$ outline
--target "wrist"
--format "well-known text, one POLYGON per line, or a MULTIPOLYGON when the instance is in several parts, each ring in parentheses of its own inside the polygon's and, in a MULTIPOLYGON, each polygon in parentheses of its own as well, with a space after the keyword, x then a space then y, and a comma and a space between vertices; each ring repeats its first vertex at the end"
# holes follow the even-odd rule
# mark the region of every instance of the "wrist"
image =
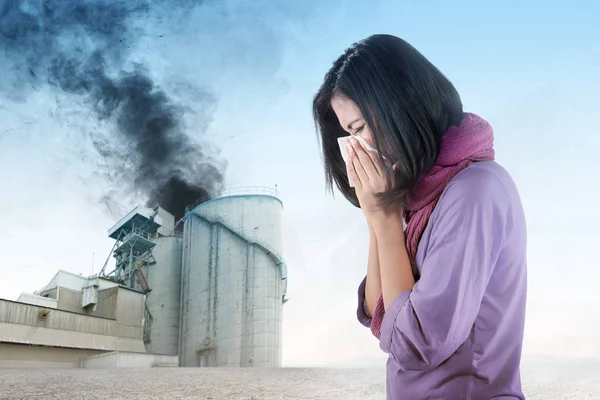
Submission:
POLYGON ((367 223, 368 229, 370 234, 374 235, 375 232, 374 229, 372 222, 368 219, 367 218, 367 223))
POLYGON ((403 218, 403 212, 400 210, 394 210, 392 211, 381 211, 371 214, 368 219, 368 223, 369 229, 372 233, 376 233, 383 228, 387 227, 391 227, 398 228, 403 232, 404 231, 403 218))

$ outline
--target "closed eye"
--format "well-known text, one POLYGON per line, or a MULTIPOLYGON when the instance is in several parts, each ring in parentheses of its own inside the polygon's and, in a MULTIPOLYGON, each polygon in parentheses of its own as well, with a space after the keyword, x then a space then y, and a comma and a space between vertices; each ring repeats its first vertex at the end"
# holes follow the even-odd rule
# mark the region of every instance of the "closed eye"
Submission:
POLYGON ((357 128, 356 129, 354 134, 357 135, 361 133, 359 132, 362 132, 365 126, 364 123, 363 125, 357 128))

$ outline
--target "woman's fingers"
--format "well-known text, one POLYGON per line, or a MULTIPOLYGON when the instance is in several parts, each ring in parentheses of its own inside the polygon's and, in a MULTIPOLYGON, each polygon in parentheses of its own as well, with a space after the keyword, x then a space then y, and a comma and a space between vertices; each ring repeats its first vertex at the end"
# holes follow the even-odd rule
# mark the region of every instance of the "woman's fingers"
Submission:
POLYGON ((362 143, 358 143, 358 140, 352 139, 351 141, 355 153, 359 159, 369 179, 383 178, 383 173, 379 167, 379 161, 375 152, 367 150, 362 143))
POLYGON ((357 187, 357 184, 358 178, 354 169, 354 167, 351 161, 349 160, 346 164, 347 173, 349 182, 350 183, 350 187, 357 187))
POLYGON ((356 150, 351 144, 349 147, 350 159, 352 166, 356 176, 355 187, 357 186, 357 181, 359 181, 361 187, 369 183, 369 178, 367 173, 364 167, 361 162, 356 150))
MULTIPOLYGON (((353 161, 352 162, 353 157, 350 157, 346 163, 346 167, 349 180, 350 186, 355 188, 356 189, 360 189, 362 186, 359 178, 354 166, 353 161)), ((349 151, 350 153, 350 148, 349 151)))

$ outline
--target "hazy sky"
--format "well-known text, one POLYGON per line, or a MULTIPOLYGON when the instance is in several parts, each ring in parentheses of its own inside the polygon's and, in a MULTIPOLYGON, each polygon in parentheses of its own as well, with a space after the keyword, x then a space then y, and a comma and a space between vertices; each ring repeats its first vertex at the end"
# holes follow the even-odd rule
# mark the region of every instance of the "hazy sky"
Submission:
MULTIPOLYGON (((130 52, 126 69, 141 61, 159 84, 189 109, 186 123, 188 135, 206 143, 205 151, 226 162, 226 187, 277 184, 285 204, 285 256, 288 262, 290 301, 284 305, 284 363, 288 365, 363 362, 383 357, 375 338, 355 320, 356 288, 366 271, 368 236, 362 214, 339 196, 334 201, 326 192, 311 112, 311 100, 331 62, 354 42, 375 33, 392 33, 409 41, 443 71, 458 88, 466 110, 480 114, 495 127, 497 160, 510 171, 518 184, 527 215, 529 238, 529 295, 524 353, 528 356, 600 358, 600 257, 595 249, 600 241, 600 177, 598 113, 600 106, 600 7, 597 2, 507 1, 491 6, 479 1, 428 2, 406 1, 305 1, 292 7, 285 1, 255 1, 251 7, 241 1, 211 2, 175 22, 176 16, 139 23, 139 41, 130 52), (216 100, 211 108, 195 102, 199 87, 216 100)), ((116 222, 114 214, 125 213, 137 202, 131 198, 118 199, 129 190, 127 182, 107 181, 91 144, 92 133, 103 129, 79 99, 39 84, 25 99, 12 99, 0 93, 0 297, 16 299, 21 292, 32 292, 46 284, 59 268, 86 275, 99 270, 113 245, 106 232, 116 222), (112 209, 99 200, 112 189, 112 209)), ((0 89, 10 87, 11 74, 1 74, 0 89)))

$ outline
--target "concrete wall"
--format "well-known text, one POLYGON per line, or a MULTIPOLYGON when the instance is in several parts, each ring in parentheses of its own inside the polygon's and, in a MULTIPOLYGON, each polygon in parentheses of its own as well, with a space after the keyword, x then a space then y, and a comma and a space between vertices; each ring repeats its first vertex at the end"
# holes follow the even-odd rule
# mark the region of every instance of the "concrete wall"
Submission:
POLYGON ((178 356, 171 356, 124 352, 108 352, 89 350, 49 347, 6 343, 0 343, 0 368, 92 368, 96 369, 111 368, 141 368, 164 367, 178 367, 178 356))
POLYGON ((60 287, 58 293, 58 309, 86 315, 94 316, 111 319, 115 319, 119 322, 125 325, 138 326, 142 321, 144 309, 144 294, 121 287, 114 287, 98 291, 97 305, 86 308, 82 308, 83 293, 60 287))
POLYGON ((59 306, 56 298, 46 297, 25 293, 21 293, 17 301, 22 303, 31 304, 55 309, 59 306))
POLYGON ((162 225, 156 231, 161 235, 166 236, 170 236, 173 232, 176 223, 175 218, 171 213, 161 207, 158 207, 154 210, 157 212, 157 216, 154 220, 162 225))
POLYGON ((97 305, 84 308, 82 306, 83 293, 64 288, 58 288, 58 309, 86 315, 96 316, 104 318, 116 319, 117 300, 120 287, 112 288, 98 291, 97 305))
POLYGON ((60 286, 61 287, 69 288, 73 290, 80 290, 84 286, 87 281, 87 277, 85 277, 68 272, 67 271, 59 270, 55 275, 52 280, 48 283, 42 291, 44 292, 48 290, 56 288, 60 286))
POLYGON ((40 292, 43 295, 47 294, 49 291, 58 287, 65 288, 75 291, 82 291, 83 288, 92 284, 98 285, 100 290, 102 290, 119 286, 119 284, 106 278, 92 277, 88 277, 72 273, 67 271, 59 270, 53 278, 40 292))
POLYGON ((141 368, 164 367, 177 367, 178 363, 178 357, 165 355, 146 354, 119 352, 111 352, 93 356, 81 360, 80 367, 88 369, 101 369, 124 368, 141 368))
POLYGON ((283 238, 282 234, 283 224, 282 216, 283 208, 282 202, 275 197, 266 195, 237 195, 214 199, 201 204, 195 208, 192 212, 205 217, 211 220, 219 217, 231 222, 239 232, 241 234, 248 239, 265 242, 277 252, 282 255, 283 245, 283 238))
POLYGON ((79 368, 80 359, 91 356, 97 355, 103 353, 100 351, 47 347, 26 345, 7 343, 0 343, 0 368, 79 368))
POLYGON ((147 352, 153 354, 178 355, 178 344, 180 309, 181 281, 182 237, 169 236, 156 239, 157 246, 153 249, 153 256, 157 263, 148 266, 146 272, 149 286, 152 290, 147 296, 147 306, 152 318, 150 329, 150 339, 146 346, 147 352))
POLYGON ((118 296, 116 310, 116 320, 118 324, 125 326, 140 328, 140 338, 142 333, 141 331, 144 317, 146 295, 138 292, 120 287, 118 292, 118 296))
POLYGON ((62 347, 113 351, 117 350, 139 352, 145 352, 142 339, 143 332, 142 321, 144 303, 142 294, 141 303, 139 297, 135 301, 131 301, 134 296, 125 294, 122 300, 122 307, 130 307, 130 309, 118 311, 116 320, 90 316, 66 311, 52 309, 0 299, 0 342, 16 343, 62 347))
POLYGON ((60 287, 58 293, 58 309, 75 313, 115 320, 122 326, 141 327, 144 314, 145 295, 141 293, 121 287, 110 288, 98 291, 98 300, 96 305, 88 308, 82 308, 82 292, 78 292, 60 287))
MULTIPOLYGON (((117 317, 116 312, 118 304, 118 300, 121 292, 121 288, 108 288, 110 289, 99 290, 97 296, 97 304, 93 307, 87 307, 91 311, 91 315, 107 318, 114 319, 117 317)), ((80 303, 80 309, 83 310, 80 303)), ((140 299, 141 302, 141 296, 140 299)))
POLYGON ((54 287, 56 288, 46 290, 44 293, 44 297, 47 297, 53 299, 58 299, 58 287, 54 287))
POLYGON ((82 298, 82 292, 73 290, 66 288, 57 288, 58 309, 82 314, 89 314, 92 310, 83 309, 81 304, 82 298))

